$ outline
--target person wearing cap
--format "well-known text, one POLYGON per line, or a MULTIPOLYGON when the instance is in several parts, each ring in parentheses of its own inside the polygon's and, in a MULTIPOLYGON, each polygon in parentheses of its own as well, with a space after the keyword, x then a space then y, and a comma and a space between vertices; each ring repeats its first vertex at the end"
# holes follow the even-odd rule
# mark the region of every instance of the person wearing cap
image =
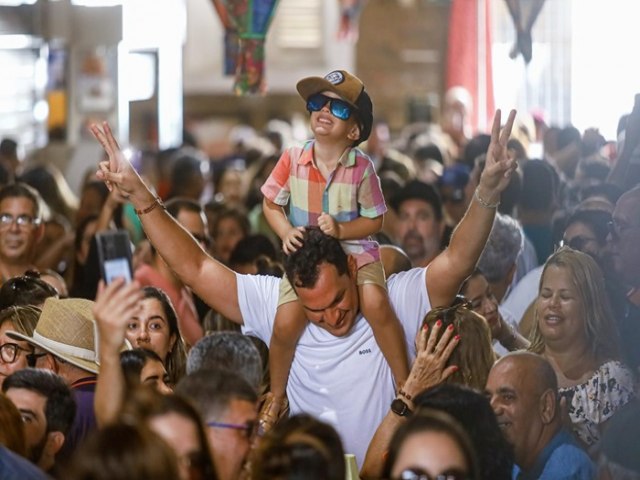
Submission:
POLYGON ((434 187, 418 180, 414 180, 406 184, 391 200, 390 204, 397 214, 396 233, 400 246, 408 255, 414 267, 426 267, 441 251, 441 244, 445 226, 441 199, 434 187))
MULTIPOLYGON (((356 263, 346 255, 338 240, 310 227, 304 233, 307 238, 316 237, 318 242, 306 242, 292 256, 301 256, 299 273, 315 275, 315 280, 306 288, 298 288, 297 292, 310 320, 297 346, 287 390, 292 413, 306 412, 330 422, 340 433, 347 451, 355 454, 358 464, 362 462, 367 446, 396 394, 390 369, 375 341, 372 329, 360 311, 355 272, 347 267, 356 263), (322 248, 330 243, 335 258, 330 258, 322 248), (333 328, 336 312, 339 329, 333 328), (315 264, 304 260, 315 258, 315 264), (325 311, 330 318, 322 318, 325 311)), ((124 156, 107 123, 91 126, 91 132, 104 149, 107 159, 99 164, 98 177, 129 199, 136 209, 150 241, 179 277, 215 310, 242 327, 244 333, 254 335, 269 344, 278 302, 280 279, 276 277, 237 274, 207 254, 184 229, 174 221, 124 156)), ((450 304, 464 280, 473 270, 490 232, 500 196, 516 166, 508 156, 506 146, 515 115, 512 111, 501 134, 501 114, 498 110, 494 119, 491 145, 484 170, 469 210, 453 235, 450 246, 426 268, 417 268, 391 276, 387 281, 389 296, 406 333, 408 350, 415 355, 413 339, 424 316, 432 307, 450 304)))
POLYGON ((98 360, 95 347, 97 332, 92 311, 93 301, 78 298, 62 299, 52 297, 45 300, 38 323, 31 337, 14 331, 6 334, 11 338, 28 342, 35 350, 26 356, 30 367, 48 369, 61 376, 72 389, 77 406, 75 419, 57 459, 63 463, 67 460, 79 444, 96 426, 94 410, 94 394, 98 371, 98 360))
POLYGON ((445 237, 447 243, 453 229, 459 223, 466 211, 473 196, 473 190, 469 191, 468 184, 470 187, 470 171, 468 167, 461 163, 457 163, 444 168, 443 173, 438 182, 439 189, 442 200, 447 226, 445 233, 445 237))
MULTIPOLYGON (((306 143, 302 149, 293 148, 285 151, 261 190, 264 195, 263 210, 269 224, 282 240, 284 251, 288 256, 301 246, 302 232, 305 227, 318 226, 323 233, 338 239, 346 252, 356 260, 358 289, 361 311, 371 325, 377 342, 391 368, 396 384, 401 386, 408 374, 408 362, 403 331, 387 296, 385 279, 378 246, 369 236, 381 230, 386 207, 374 165, 370 158, 356 147, 370 136, 373 122, 372 103, 363 83, 355 76, 343 70, 332 71, 324 77, 310 77, 300 80, 297 85, 298 92, 307 103, 314 139, 306 143), (286 215, 284 209, 288 204, 290 214, 286 215)), ((295 294, 290 281, 286 276, 282 281, 280 298, 270 345, 270 363, 271 391, 275 401, 269 405, 276 411, 284 399, 287 380, 296 345, 306 326, 306 317, 311 313, 304 311, 295 294)), ((269 429, 270 418, 277 418, 277 411, 262 416, 269 429)))

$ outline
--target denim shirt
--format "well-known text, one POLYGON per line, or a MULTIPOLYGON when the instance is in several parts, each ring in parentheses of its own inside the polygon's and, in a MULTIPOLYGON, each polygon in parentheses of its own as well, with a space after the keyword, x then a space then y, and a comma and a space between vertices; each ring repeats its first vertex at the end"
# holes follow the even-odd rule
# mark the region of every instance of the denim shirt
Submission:
POLYGON ((596 471, 594 465, 588 456, 577 444, 568 431, 561 429, 544 448, 529 471, 523 471, 515 464, 513 471, 513 480, 594 480, 596 471))

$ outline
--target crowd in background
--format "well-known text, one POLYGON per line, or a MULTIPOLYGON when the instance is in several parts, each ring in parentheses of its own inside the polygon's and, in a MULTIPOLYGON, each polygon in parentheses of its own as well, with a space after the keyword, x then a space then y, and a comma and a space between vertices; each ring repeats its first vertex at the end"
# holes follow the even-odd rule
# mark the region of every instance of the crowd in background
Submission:
MULTIPOLYGON (((345 478, 345 452, 334 421, 298 413, 281 419, 264 437, 256 426, 260 403, 268 389, 268 346, 257 337, 243 334, 239 324, 211 308, 177 276, 147 239, 135 207, 89 170, 79 195, 75 196, 54 166, 17 158, 17 144, 6 138, 0 145, 0 387, 0 478, 129 478, 345 478), (96 235, 112 229, 126 229, 132 244, 134 284, 103 286, 96 235)), ((619 138, 609 142, 593 129, 581 133, 573 126, 556 127, 521 113, 506 147, 518 166, 503 194, 487 245, 472 275, 462 284, 455 305, 435 307, 426 317, 416 340, 417 357, 404 391, 415 390, 402 401, 410 414, 391 411, 358 459, 361 477, 417 479, 446 472, 446 478, 640 478, 640 403, 636 400, 640 358, 640 149, 640 109, 620 118, 619 138), (561 459, 542 476, 556 442, 562 446, 561 459), (438 379, 425 378, 424 365, 437 366, 438 379), (536 147, 540 158, 529 158, 536 147)), ((187 131, 183 147, 158 152, 137 151, 131 159, 134 168, 163 201, 167 211, 209 255, 239 274, 284 276, 281 242, 265 221, 260 190, 283 151, 302 142, 284 120, 273 120, 264 131, 240 128, 231 153, 223 158, 207 158, 187 131)), ((489 133, 472 136, 448 124, 410 124, 395 134, 378 118, 363 149, 374 162, 388 209, 378 240, 387 277, 427 265, 443 251, 474 198, 491 139, 489 133)))

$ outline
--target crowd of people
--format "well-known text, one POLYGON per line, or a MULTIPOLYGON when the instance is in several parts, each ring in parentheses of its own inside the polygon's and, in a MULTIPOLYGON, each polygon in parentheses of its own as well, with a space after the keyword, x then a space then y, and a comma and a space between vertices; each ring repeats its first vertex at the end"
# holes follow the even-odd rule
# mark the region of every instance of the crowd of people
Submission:
POLYGON ((515 111, 495 114, 491 130, 468 139, 466 131, 430 124, 410 124, 392 140, 388 125, 374 115, 373 103, 360 79, 340 69, 322 77, 303 78, 296 87, 308 110, 312 140, 296 139, 285 121, 274 121, 262 135, 239 129, 233 152, 223 158, 207 158, 190 137, 182 147, 160 152, 141 152, 126 159, 107 123, 89 127, 104 151, 76 198, 53 166, 19 161, 11 139, 0 147, 0 479, 354 479, 640 479, 640 405, 637 382, 640 368, 640 141, 640 101, 620 120, 617 154, 597 131, 536 124, 536 131, 527 130, 515 111), (127 232, 132 248, 131 277, 104 282, 98 236, 115 229, 127 232), (542 141, 542 158, 528 158, 529 142, 542 141))

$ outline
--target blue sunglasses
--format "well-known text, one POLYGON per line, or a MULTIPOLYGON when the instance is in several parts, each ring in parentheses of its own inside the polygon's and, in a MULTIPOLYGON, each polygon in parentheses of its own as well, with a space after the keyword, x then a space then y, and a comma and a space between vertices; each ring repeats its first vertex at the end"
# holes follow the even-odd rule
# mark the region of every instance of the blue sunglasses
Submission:
POLYGON ((342 121, 349 119, 352 113, 352 108, 348 103, 343 100, 330 97, 320 93, 309 96, 307 102, 307 110, 310 112, 315 112, 320 111, 328 102, 331 114, 342 121))

